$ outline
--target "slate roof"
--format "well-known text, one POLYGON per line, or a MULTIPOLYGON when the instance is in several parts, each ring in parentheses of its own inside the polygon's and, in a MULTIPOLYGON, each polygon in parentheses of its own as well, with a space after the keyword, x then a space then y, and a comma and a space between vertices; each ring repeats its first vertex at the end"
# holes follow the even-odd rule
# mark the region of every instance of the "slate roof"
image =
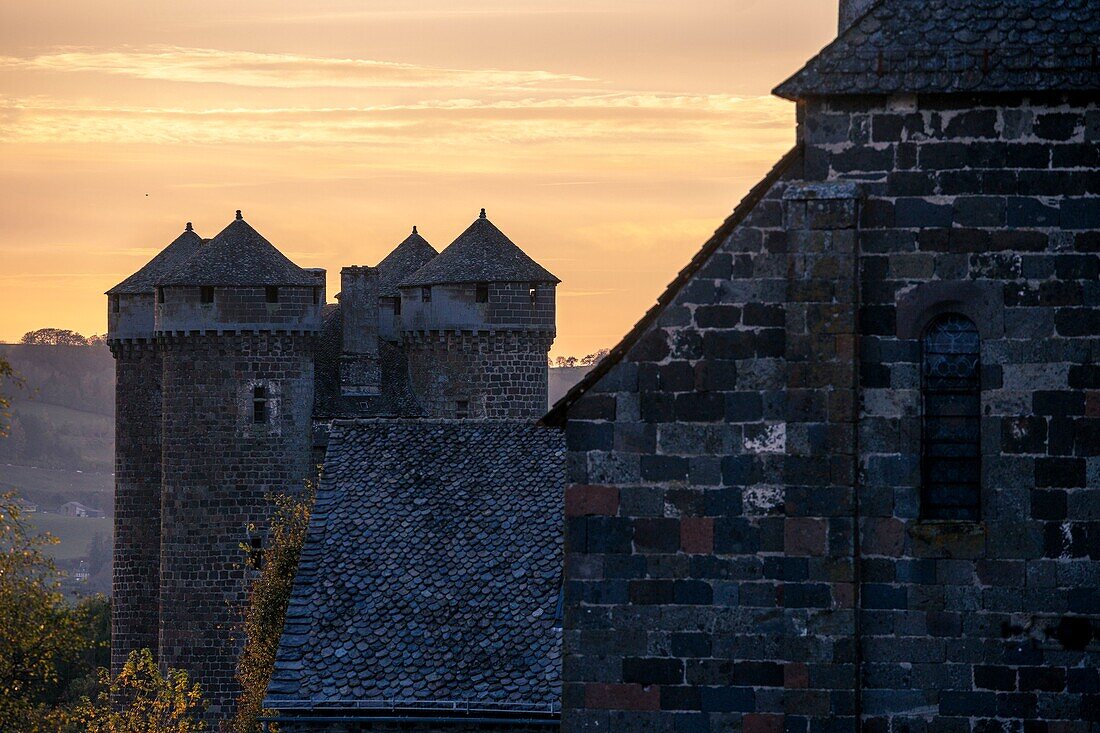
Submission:
POLYGON ((881 0, 798 72, 775 89, 774 94, 789 99, 834 95, 916 93, 1073 91, 1100 89, 1100 64, 1097 60, 1096 39, 1100 34, 1100 3, 1095 0, 881 0))
POLYGON ((317 277, 292 262, 243 219, 237 211, 237 218, 206 244, 192 257, 158 281, 156 285, 223 286, 310 286, 320 284, 317 277))
POLYGON ((801 146, 796 146, 779 160, 769 173, 751 189, 729 216, 666 288, 657 301, 610 352, 561 398, 539 422, 544 425, 559 426, 564 425, 570 406, 601 380, 627 353, 655 322, 667 304, 673 301, 680 291, 694 276, 764 197, 774 184, 789 172, 800 170, 803 158, 801 146))
POLYGON ((561 282, 557 278, 532 259, 487 219, 483 208, 480 216, 442 252, 400 283, 401 286, 421 286, 448 283, 493 282, 561 282))
POLYGON ((334 422, 320 484, 264 706, 285 711, 324 708, 432 708, 449 701, 478 710, 553 711, 560 710, 560 631, 555 620, 562 564, 560 519, 565 480, 564 441, 560 432, 519 421, 369 420, 334 422))
POLYGON ((122 294, 151 293, 159 280, 178 267, 196 253, 203 244, 202 238, 193 230, 189 221, 184 231, 144 266, 117 285, 107 291, 108 295, 122 294))
POLYGON ((399 295, 397 286, 399 282, 415 272, 438 254, 434 247, 422 237, 414 226, 411 234, 389 253, 377 266, 379 274, 379 297, 395 297, 399 295))
POLYGON ((340 417, 413 417, 426 415, 412 391, 406 354, 399 348, 384 339, 378 339, 379 347, 380 375, 379 395, 350 398, 342 397, 340 387, 340 361, 343 345, 343 319, 339 304, 329 304, 322 309, 322 327, 315 351, 314 366, 314 399, 313 418, 328 419, 340 417))

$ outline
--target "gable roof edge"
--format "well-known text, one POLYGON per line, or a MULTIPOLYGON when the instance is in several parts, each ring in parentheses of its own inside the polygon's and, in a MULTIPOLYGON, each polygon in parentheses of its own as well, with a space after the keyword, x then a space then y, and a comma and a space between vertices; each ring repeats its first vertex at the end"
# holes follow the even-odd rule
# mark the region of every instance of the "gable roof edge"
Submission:
POLYGON ((570 407, 617 364, 655 321, 664 308, 703 266, 733 231, 760 202, 780 177, 801 159, 802 145, 796 143, 773 167, 744 197, 729 216, 658 297, 655 303, 623 338, 606 356, 560 399, 551 408, 537 423, 541 425, 564 428, 566 413, 570 407))
POLYGON ((871 14, 882 4, 883 0, 877 0, 869 5, 864 12, 856 18, 830 42, 817 53, 809 59, 796 71, 772 90, 772 94, 781 98, 793 101, 801 99, 804 95, 794 93, 789 87, 794 84, 796 79, 809 69, 817 60, 834 46, 838 44, 862 22, 865 18, 871 14))

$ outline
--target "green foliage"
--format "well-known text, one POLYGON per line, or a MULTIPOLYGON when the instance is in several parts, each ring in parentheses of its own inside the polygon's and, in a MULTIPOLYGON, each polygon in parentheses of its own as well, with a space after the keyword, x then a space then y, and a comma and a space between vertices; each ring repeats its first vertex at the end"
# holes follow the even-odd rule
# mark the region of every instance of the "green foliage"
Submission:
POLYGON ((172 669, 162 675, 149 649, 132 650, 118 677, 112 680, 106 670, 101 670, 101 690, 94 700, 86 697, 73 717, 86 733, 195 733, 207 729, 202 717, 206 707, 199 684, 192 683, 186 671, 172 669), (123 705, 112 708, 111 699, 124 701, 123 705))
POLYGON ((52 328, 44 328, 25 333, 21 339, 21 344, 36 345, 67 346, 90 346, 91 341, 79 333, 71 330, 52 328))
POLYGON ((0 356, 0 438, 8 436, 10 428, 11 416, 10 410, 11 406, 10 398, 4 391, 5 383, 18 387, 22 386, 22 380, 16 373, 8 360, 0 356))
MULTIPOLYGON (((315 492, 311 484, 303 494, 296 496, 281 495, 274 498, 275 510, 270 524, 266 546, 263 551, 260 575, 253 584, 250 593, 250 603, 245 620, 246 645, 238 665, 237 678, 242 688, 233 729, 238 733, 257 733, 260 729, 259 718, 263 712, 262 702, 271 674, 302 546, 304 542, 315 492)), ((254 566, 258 559, 253 553, 248 559, 254 566)), ((243 550, 252 554, 252 548, 242 544, 243 550)))
POLYGON ((0 730, 10 733, 49 730, 55 716, 46 705, 56 693, 59 680, 58 667, 87 648, 88 643, 82 636, 78 617, 67 608, 59 588, 59 574, 52 561, 43 552, 44 547, 54 542, 53 538, 30 531, 12 493, 0 494, 0 730))

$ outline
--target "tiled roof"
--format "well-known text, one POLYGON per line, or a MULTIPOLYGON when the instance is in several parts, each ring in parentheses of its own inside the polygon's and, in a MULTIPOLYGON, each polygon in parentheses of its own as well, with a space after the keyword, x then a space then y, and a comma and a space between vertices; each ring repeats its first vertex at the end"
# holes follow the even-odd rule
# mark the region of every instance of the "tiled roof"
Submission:
POLYGON ((776 88, 775 94, 789 99, 834 95, 916 93, 1073 91, 1100 89, 1100 64, 1097 57, 1097 38, 1100 34, 1100 3, 1095 0, 881 0, 792 77, 776 88))
POLYGON ((666 288, 657 301, 610 352, 559 400, 541 420, 541 424, 559 426, 564 425, 569 407, 602 379, 626 354, 656 321, 662 310, 672 301, 764 197, 774 184, 790 171, 801 170, 802 156, 802 147, 795 147, 779 160, 769 173, 744 197, 731 214, 666 288))
POLYGON ((388 254, 377 266, 379 274, 379 297, 395 297, 399 295, 397 286, 400 281, 412 274, 439 254, 419 233, 414 225, 412 233, 388 254))
POLYGON ((142 293, 151 293, 159 280, 194 255, 202 245, 203 241, 188 223, 184 231, 144 266, 117 285, 107 291, 107 295, 142 293))
POLYGON ((343 345, 343 322, 340 305, 325 305, 322 314, 322 327, 315 351, 314 369, 315 383, 313 418, 328 419, 340 417, 413 417, 425 414, 412 392, 406 355, 400 348, 383 339, 379 339, 380 382, 378 395, 350 398, 341 396, 340 379, 340 361, 343 345))
POLYGON ((562 563, 560 521, 565 479, 564 443, 560 432, 519 421, 369 420, 334 422, 315 506, 295 581, 265 706, 282 710, 333 707, 431 707, 450 700, 481 710, 553 710, 560 704, 560 632, 555 619, 562 563))
POLYGON ((308 286, 320 284, 316 276, 292 262, 245 221, 239 216, 199 250, 197 254, 163 277, 157 285, 256 286, 308 286))
POLYGON ((483 209, 480 216, 440 254, 402 281, 400 285, 419 286, 449 283, 492 282, 560 282, 557 278, 533 260, 487 219, 483 209))

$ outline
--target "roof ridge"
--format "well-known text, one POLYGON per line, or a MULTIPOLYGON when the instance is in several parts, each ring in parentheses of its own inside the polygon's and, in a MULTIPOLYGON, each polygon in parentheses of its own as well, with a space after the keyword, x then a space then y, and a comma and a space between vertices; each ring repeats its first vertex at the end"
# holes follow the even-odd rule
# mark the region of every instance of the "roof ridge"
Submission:
POLYGON ((718 249, 735 228, 739 226, 783 174, 802 158, 802 145, 796 143, 742 199, 732 212, 659 296, 654 304, 608 354, 560 399, 551 408, 538 422, 543 426, 562 427, 567 409, 616 365, 656 319, 665 306, 677 295, 682 288, 718 249))

